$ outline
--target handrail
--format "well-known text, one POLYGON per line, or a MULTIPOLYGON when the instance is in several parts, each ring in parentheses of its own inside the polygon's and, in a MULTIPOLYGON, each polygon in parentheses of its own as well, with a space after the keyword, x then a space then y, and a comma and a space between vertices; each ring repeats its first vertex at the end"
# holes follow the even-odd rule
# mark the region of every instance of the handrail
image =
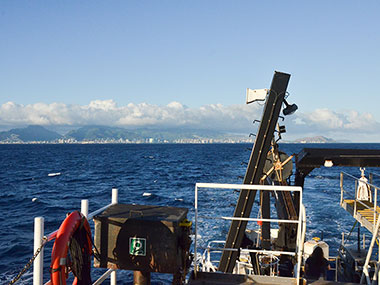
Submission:
MULTIPOLYGON (((85 201, 89 201, 87 200, 82 200, 81 209, 81 213, 86 217, 88 221, 92 220, 96 215, 104 211, 114 204, 117 204, 118 196, 118 190, 117 188, 113 188, 112 191, 112 198, 111 203, 99 209, 94 211, 89 214, 87 213, 88 211, 88 203, 82 203, 85 201)), ((50 241, 56 238, 56 233, 57 235, 58 230, 55 230, 43 238, 46 239, 48 241, 50 241)))
POLYGON ((281 254, 293 256, 296 256, 296 253, 294 252, 281 251, 267 250, 263 250, 247 249, 243 248, 239 249, 233 248, 222 248, 212 247, 206 246, 208 247, 197 247, 200 249, 212 250, 219 251, 227 251, 242 252, 251 253, 249 252, 255 253, 272 254, 277 255, 281 254))
POLYGON ((226 220, 233 220, 250 221, 256 221, 269 222, 286 223, 293 223, 298 224, 299 222, 298 220, 294 220, 278 219, 274 219, 256 218, 248 218, 230 217, 226 217, 222 216, 221 219, 226 220))
MULTIPOLYGON (((242 189, 251 191, 255 190, 268 191, 296 191, 302 193, 302 187, 296 186, 287 186, 265 185, 235 184, 205 183, 196 183, 195 188, 195 200, 194 204, 195 212, 195 227, 194 231, 195 235, 194 242, 194 256, 197 256, 197 250, 201 249, 223 251, 229 251, 252 252, 270 254, 286 254, 296 256, 298 260, 297 265, 297 273, 296 271, 297 284, 299 284, 300 272, 300 266, 303 249, 303 242, 305 238, 306 230, 306 215, 305 208, 302 203, 302 195, 300 195, 300 212, 298 220, 273 219, 253 218, 225 217, 221 219, 228 220, 260 221, 268 222, 287 223, 293 223, 298 224, 297 239, 297 245, 296 252, 290 252, 266 250, 241 249, 231 248, 214 248, 209 246, 204 248, 198 246, 198 191, 200 188, 211 189, 222 189, 227 190, 242 189)), ((194 274, 197 275, 197 258, 194 258, 194 274)))
MULTIPOLYGON (((380 216, 380 211, 378 211, 377 206, 377 192, 380 188, 373 184, 368 182, 369 181, 363 181, 356 177, 352 175, 345 172, 341 172, 340 177, 341 197, 340 201, 342 206, 344 199, 344 193, 349 194, 347 195, 351 198, 352 197, 352 193, 344 189, 344 185, 343 180, 344 180, 344 176, 347 176, 355 181, 355 193, 353 198, 354 202, 354 205, 353 214, 356 219, 357 211, 357 203, 361 204, 363 206, 367 209, 373 212, 373 231, 375 228, 376 222, 378 217, 376 216, 380 216), (362 200, 357 199, 358 181, 360 181, 370 187, 369 189, 371 190, 371 186, 374 190, 374 194, 373 196, 374 208, 370 207, 361 201, 362 200)), ((372 172, 371 175, 373 174, 372 172)))
MULTIPOLYGON (((44 219, 41 217, 37 217, 35 220, 35 224, 34 247, 41 247, 42 248, 39 256, 34 260, 33 265, 34 269, 33 274, 33 285, 43 285, 43 255, 44 245, 49 241, 55 239, 57 234, 58 230, 52 232, 45 236, 43 235, 44 219)), ((102 212, 107 209, 111 206, 118 203, 118 188, 112 188, 112 194, 111 203, 89 214, 88 213, 88 200, 82 200, 81 206, 81 210, 82 214, 86 217, 88 221, 92 220, 96 215, 102 212)), ((93 283, 93 285, 97 285, 102 283, 108 276, 111 276, 110 285, 116 285, 116 270, 110 269, 103 274, 100 278, 93 283)), ((50 280, 44 284, 46 285, 51 284, 50 280)))
MULTIPOLYGON (((376 212, 380 214, 380 211, 376 210, 375 209, 370 207, 364 203, 360 200, 356 199, 356 198, 355 196, 353 200, 358 200, 354 202, 357 202, 369 210, 376 212)), ((345 192, 349 194, 350 194, 348 191, 344 190, 343 191, 345 192)), ((352 194, 351 197, 353 196, 352 194)))
MULTIPOLYGON (((356 195, 354 193, 354 195, 348 191, 344 189, 343 185, 341 185, 341 191, 347 193, 350 197, 354 197, 352 198, 356 199, 356 195)), ((363 181, 363 183, 367 184, 367 185, 380 190, 380 188, 370 183, 366 182, 363 181)), ((344 172, 341 172, 341 174, 345 174, 345 175, 349 176, 357 181, 359 180, 359 178, 355 177, 344 172)), ((359 200, 357 201, 362 204, 362 205, 368 209, 372 210, 374 210, 359 200)), ((343 178, 341 178, 341 181, 343 181, 343 178)), ((357 188, 356 186, 355 188, 357 188)))
POLYGON ((100 277, 99 278, 99 279, 94 282, 93 285, 97 285, 102 284, 102 282, 106 280, 112 273, 116 273, 115 269, 109 269, 100 277))
POLYGON ((263 185, 241 184, 235 184, 213 183, 196 183, 195 187, 200 188, 204 188, 225 189, 229 189, 252 190, 273 191, 293 191, 302 192, 302 187, 298 186, 287 186, 267 185, 263 185))
MULTIPOLYGON (((360 179, 346 172, 342 171, 341 173, 342 173, 347 176, 353 179, 358 180, 360 179)), ((368 182, 365 182, 366 184, 372 187, 380 189, 380 188, 375 185, 368 182)), ((372 174, 374 174, 373 172, 372 174)), ((376 175, 378 175, 377 173, 376 175)))
POLYGON ((90 220, 92 220, 94 217, 95 216, 100 213, 104 211, 110 207, 111 206, 115 204, 116 203, 111 203, 107 205, 89 214, 87 219, 90 220))
MULTIPOLYGON (((115 204, 113 203, 111 203, 89 214, 88 215, 87 220, 89 221, 93 219, 96 215, 104 211, 110 207, 111 206, 115 204)), ((44 239, 47 239, 45 240, 50 241, 56 238, 56 237, 58 230, 56 230, 45 236, 44 235, 44 239)), ((83 213, 82 210, 81 212, 83 213)))
MULTIPOLYGON (((377 193, 380 188, 373 184, 373 175, 380 177, 380 175, 373 173, 369 173, 369 177, 370 181, 364 181, 347 173, 341 172, 341 183, 340 181, 341 188, 341 206, 343 202, 343 195, 346 193, 351 196, 351 192, 346 191, 343 186, 343 180, 345 175, 355 180, 355 206, 357 202, 366 208, 373 212, 372 234, 372 238, 367 254, 361 277, 360 283, 366 280, 367 284, 370 284, 371 280, 368 269, 371 256, 375 242, 379 236, 380 216, 380 212, 377 207, 377 197, 378 197, 377 193), (369 207, 358 199, 357 193, 358 181, 366 184, 370 191, 374 190, 373 201, 373 208, 369 207)), ((377 273, 379 268, 379 264, 377 264, 372 284, 374 284, 376 279, 378 278, 377 273)), ((357 213, 356 206, 353 214, 356 219, 357 213)), ((372 195, 372 191, 370 194, 372 195)))
POLYGON ((376 173, 371 173, 373 172, 369 173, 378 177, 380 177, 380 174, 376 173))

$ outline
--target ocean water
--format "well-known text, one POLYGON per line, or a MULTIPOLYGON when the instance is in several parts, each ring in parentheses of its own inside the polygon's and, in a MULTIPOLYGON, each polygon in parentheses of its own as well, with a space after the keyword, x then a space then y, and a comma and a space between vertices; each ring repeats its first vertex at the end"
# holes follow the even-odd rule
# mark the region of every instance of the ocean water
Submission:
MULTIPOLYGON (((45 218, 45 235, 57 229, 67 213, 80 208, 81 199, 89 199, 91 212, 111 202, 111 189, 116 186, 119 190, 119 203, 175 206, 189 208, 189 219, 194 218, 194 187, 196 182, 241 183, 244 175, 252 144, 152 144, 130 145, 123 144, 107 145, 98 145, 0 145, 0 284, 6 284, 20 271, 33 254, 33 229, 34 217, 41 216, 45 218), (48 173, 59 173, 59 176, 49 177, 48 173)), ((330 255, 335 255, 341 239, 341 232, 349 232, 354 222, 351 216, 339 207, 340 192, 339 185, 339 173, 343 170, 359 178, 361 172, 356 168, 326 168, 322 167, 315 170, 306 178, 303 197, 308 219, 307 226, 307 238, 318 236, 323 232, 324 239, 330 246, 330 255)), ((199 197, 200 215, 211 216, 232 215, 238 196, 237 192, 212 190, 207 192, 202 191, 199 197)), ((199 219, 202 223, 199 228, 200 244, 204 244, 213 239, 224 239, 230 225, 222 220, 199 219)), ((283 144, 279 148, 289 154, 297 153, 304 147, 380 148, 380 144, 339 144, 327 145, 283 144)), ((46 247, 44 253, 44 282, 48 281, 52 241, 46 247)), ((132 284, 132 273, 128 271, 118 271, 118 284, 132 284)), ((152 274, 152 284, 169 284, 171 279, 170 275, 152 274)), ((32 269, 24 275, 19 284, 30 284, 32 279, 32 269)), ((93 269, 93 280, 105 271, 100 269, 93 269)), ((380 174, 379 169, 367 169, 369 171, 380 174)), ((256 217, 255 208, 250 216, 256 217)))

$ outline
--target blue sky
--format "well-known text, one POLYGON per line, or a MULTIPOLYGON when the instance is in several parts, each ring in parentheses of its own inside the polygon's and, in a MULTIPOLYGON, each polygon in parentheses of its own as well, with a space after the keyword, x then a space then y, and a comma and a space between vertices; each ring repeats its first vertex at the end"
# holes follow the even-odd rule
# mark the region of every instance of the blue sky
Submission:
POLYGON ((155 112, 154 107, 161 110, 176 101, 188 112, 216 105, 225 109, 244 103, 246 88, 269 88, 274 69, 291 73, 289 101, 298 103, 300 114, 290 124, 295 128, 301 125, 316 128, 316 124, 321 128, 319 134, 333 134, 331 127, 339 117, 342 122, 336 124, 336 129, 366 128, 371 141, 380 140, 380 135, 373 134, 380 121, 380 115, 377 109, 379 92, 376 86, 380 73, 380 1, 162 1, 11 1, 3 0, 0 4, 0 119, 0 126, 34 122, 30 115, 9 119, 9 110, 24 112, 34 110, 34 117, 49 118, 44 124, 69 124, 63 120, 54 120, 55 108, 90 108, 91 103, 119 108, 127 108, 128 104, 139 106, 140 118, 146 115, 142 103, 152 106, 149 112, 155 112), (318 125, 320 114, 328 117, 318 125))

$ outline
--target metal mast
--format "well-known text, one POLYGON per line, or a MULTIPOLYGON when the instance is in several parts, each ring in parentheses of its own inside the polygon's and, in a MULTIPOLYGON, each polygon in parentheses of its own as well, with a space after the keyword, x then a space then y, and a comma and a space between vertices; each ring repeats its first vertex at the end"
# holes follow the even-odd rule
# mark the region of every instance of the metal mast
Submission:
MULTIPOLYGON (((260 125, 251 154, 244 179, 243 184, 258 184, 263 175, 264 166, 271 143, 274 136, 274 132, 285 96, 288 83, 291 75, 276 71, 274 74, 263 114, 260 125)), ((241 190, 234 213, 234 217, 249 218, 253 204, 255 200, 256 191, 241 190)), ((239 221, 233 220, 226 239, 225 248, 239 249, 244 235, 247 223, 246 221, 239 221)), ((222 255, 218 270, 224 272, 232 272, 234 266, 237 258, 238 252, 225 250, 222 255)), ((269 223, 263 223, 263 234, 263 239, 269 239, 264 234, 269 235, 269 223), (264 227, 266 227, 267 231, 264 231, 264 227)))

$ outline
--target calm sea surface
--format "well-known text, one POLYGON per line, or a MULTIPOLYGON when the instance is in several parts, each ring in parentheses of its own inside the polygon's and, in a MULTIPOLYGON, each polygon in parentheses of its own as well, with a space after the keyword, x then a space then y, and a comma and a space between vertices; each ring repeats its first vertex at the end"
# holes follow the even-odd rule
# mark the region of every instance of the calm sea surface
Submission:
MULTIPOLYGON (((185 207, 189 209, 189 219, 193 218, 194 188, 195 182, 241 183, 247 166, 242 162, 248 162, 251 144, 230 144, 184 145, 175 144, 123 145, 0 145, 0 284, 7 283, 18 273, 33 254, 33 229, 34 217, 42 215, 45 219, 45 235, 57 229, 67 213, 80 208, 81 199, 89 199, 91 212, 109 203, 111 199, 111 189, 116 186, 119 190, 119 203, 131 203, 185 207), (60 176, 50 177, 47 174, 61 172, 60 176), (38 198, 33 203, 32 198, 38 198)), ((307 238, 320 235, 323 230, 325 240, 330 246, 330 254, 335 256, 340 240, 342 231, 349 232, 354 221, 339 205, 340 194, 339 183, 339 174, 342 168, 322 168, 313 171, 306 179, 303 196, 308 218, 307 228, 307 238)), ((214 190, 200 193, 200 215, 231 215, 239 193, 214 190)), ((219 220, 205 220, 200 227, 201 244, 205 244, 212 239, 224 239, 229 225, 219 220)), ((380 149, 380 144, 337 144, 327 145, 284 144, 279 148, 289 154, 297 153, 304 147, 364 148, 380 149)), ((44 260, 45 264, 44 279, 48 281, 51 249, 52 243, 46 246, 44 260)), ((170 284, 171 276, 155 274, 152 277, 153 284, 170 284)), ((118 272, 119 284, 132 284, 131 272, 118 272)), ((20 284, 31 284, 32 269, 22 279, 20 284)), ((356 168, 344 168, 345 171, 359 177, 361 172, 356 168)), ((93 272, 93 280, 105 271, 96 268, 93 272)), ((372 172, 380 173, 378 169, 367 169, 372 172)), ((252 212, 252 217, 256 217, 255 208, 252 212)))

